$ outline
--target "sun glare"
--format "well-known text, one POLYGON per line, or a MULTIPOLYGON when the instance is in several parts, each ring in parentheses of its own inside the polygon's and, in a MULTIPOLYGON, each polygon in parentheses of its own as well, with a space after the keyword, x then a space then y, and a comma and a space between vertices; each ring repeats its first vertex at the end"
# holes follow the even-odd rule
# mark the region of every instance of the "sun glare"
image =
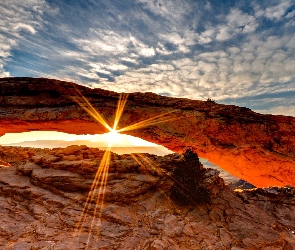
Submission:
POLYGON ((108 144, 112 144, 116 142, 118 142, 122 140, 122 136, 115 130, 112 130, 108 133, 104 134, 108 143, 108 144))
POLYGON ((91 148, 98 148, 103 150, 111 146, 111 151, 117 154, 146 153, 155 154, 161 156, 174 153, 163 146, 144 140, 140 138, 118 132, 116 129, 112 131, 104 134, 98 134, 90 135, 92 134, 77 135, 54 131, 34 131, 19 133, 8 133, 0 137, 0 146, 14 146, 38 148, 64 148, 71 145, 85 145, 91 148))

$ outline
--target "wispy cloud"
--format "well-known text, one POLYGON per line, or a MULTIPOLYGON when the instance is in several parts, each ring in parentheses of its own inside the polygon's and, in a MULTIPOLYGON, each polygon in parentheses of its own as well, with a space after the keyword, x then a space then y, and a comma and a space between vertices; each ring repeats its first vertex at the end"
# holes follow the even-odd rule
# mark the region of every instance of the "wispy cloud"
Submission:
POLYGON ((9 0, 5 0, 0 2, 0 76, 9 76, 10 73, 4 69, 5 64, 7 63, 11 56, 13 56, 12 50, 18 47, 22 39, 29 35, 34 35, 36 32, 36 28, 40 28, 43 24, 42 19, 43 11, 49 7, 44 0, 33 0, 25 1, 9 0))

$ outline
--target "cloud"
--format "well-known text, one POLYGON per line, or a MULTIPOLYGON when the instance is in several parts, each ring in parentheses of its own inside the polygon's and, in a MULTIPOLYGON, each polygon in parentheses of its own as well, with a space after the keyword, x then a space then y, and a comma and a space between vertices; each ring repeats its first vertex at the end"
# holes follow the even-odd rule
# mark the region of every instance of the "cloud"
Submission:
POLYGON ((0 2, 0 76, 5 77, 11 75, 3 68, 12 55, 12 50, 17 48, 18 45, 21 40, 24 39, 25 33, 32 34, 34 35, 36 32, 36 28, 39 28, 42 24, 42 18, 43 10, 49 7, 44 0, 33 0, 25 1, 9 0, 5 0, 0 2))
POLYGON ((198 40, 200 44, 204 44, 209 43, 216 40, 219 41, 225 41, 229 40, 235 36, 239 34, 245 34, 254 32, 258 28, 259 24, 255 17, 244 12, 239 9, 232 8, 229 13, 221 20, 221 24, 209 26, 205 31, 201 32, 198 36, 198 40))
POLYGON ((161 0, 152 1, 146 0, 137 0, 138 3, 142 3, 145 9, 147 9, 157 15, 163 18, 171 23, 182 22, 184 21, 184 15, 190 12, 192 6, 190 1, 180 0, 176 1, 176 2, 161 0))
POLYGON ((151 57, 155 55, 155 50, 152 48, 144 48, 138 53, 141 55, 147 57, 151 57))
POLYGON ((273 21, 278 21, 283 18, 288 10, 292 5, 291 1, 289 0, 282 0, 280 1, 276 1, 268 2, 268 5, 265 6, 264 2, 256 2, 254 3, 255 15, 257 17, 264 17, 269 19, 273 21), (267 6, 270 5, 272 6, 267 6))
POLYGON ((293 11, 289 12, 286 16, 286 18, 291 18, 295 16, 295 8, 293 11))
MULTIPOLYGON (((155 1, 142 0, 138 0, 138 2, 143 4, 143 8, 151 11, 156 18, 157 26, 154 21, 149 28, 151 29, 156 36, 157 40, 162 44, 169 44, 174 45, 175 49, 182 53, 186 53, 190 52, 192 46, 196 44, 197 35, 194 30, 197 28, 200 17, 199 12, 202 11, 197 8, 197 6, 202 6, 192 1, 187 1, 179 0, 174 2, 172 1, 165 1, 161 0, 155 1)), ((157 52, 160 52, 159 48, 157 52)))
POLYGON ((15 31, 19 31, 17 32, 23 31, 21 30, 27 31, 33 34, 37 33, 36 32, 36 31, 33 26, 27 24, 21 23, 19 23, 15 25, 13 29, 15 31))
POLYGON ((277 20, 282 18, 285 14, 287 10, 291 5, 291 1, 287 0, 288 1, 284 0, 277 5, 266 8, 265 12, 265 16, 270 19, 277 19, 277 20))

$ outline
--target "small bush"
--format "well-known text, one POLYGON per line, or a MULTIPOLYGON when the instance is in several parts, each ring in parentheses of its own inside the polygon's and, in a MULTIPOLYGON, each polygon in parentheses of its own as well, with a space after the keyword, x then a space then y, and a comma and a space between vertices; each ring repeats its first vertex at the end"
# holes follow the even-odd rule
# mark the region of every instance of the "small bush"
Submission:
POLYGON ((208 99, 205 101, 216 104, 217 102, 214 100, 210 98, 206 98, 208 99))
POLYGON ((170 198, 178 203, 182 205, 198 204, 205 203, 209 202, 210 192, 200 185, 202 182, 204 174, 204 170, 202 165, 200 162, 197 154, 191 150, 187 149, 183 155, 181 160, 178 164, 173 171, 173 174, 175 181, 174 185, 171 187, 170 198))

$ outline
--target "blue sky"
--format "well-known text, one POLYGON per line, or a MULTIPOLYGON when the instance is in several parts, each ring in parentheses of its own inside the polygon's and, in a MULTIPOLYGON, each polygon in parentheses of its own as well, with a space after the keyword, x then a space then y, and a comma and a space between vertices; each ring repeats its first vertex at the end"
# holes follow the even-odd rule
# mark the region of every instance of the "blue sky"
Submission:
POLYGON ((166 0, 57 0, 0 0, 0 76, 20 76, 45 77, 73 81, 80 84, 122 92, 149 91, 164 95, 205 100, 210 97, 220 103, 245 106, 260 112, 295 116, 295 0, 258 0, 254 1, 220 0, 203 1, 176 0, 172 1, 166 0))

